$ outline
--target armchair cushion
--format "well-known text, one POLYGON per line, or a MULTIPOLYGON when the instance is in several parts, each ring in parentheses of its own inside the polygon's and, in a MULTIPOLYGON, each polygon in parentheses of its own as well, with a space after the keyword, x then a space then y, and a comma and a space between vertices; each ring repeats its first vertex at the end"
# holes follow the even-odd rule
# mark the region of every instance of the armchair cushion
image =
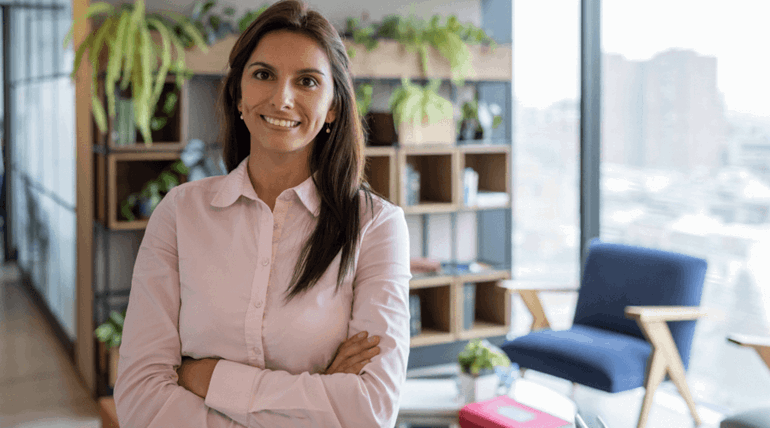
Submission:
POLYGON ((641 338, 583 325, 575 325, 568 330, 539 330, 505 343, 500 347, 510 358, 521 366, 594 388, 608 392, 619 392, 643 386, 645 370, 651 350, 650 344, 641 338))

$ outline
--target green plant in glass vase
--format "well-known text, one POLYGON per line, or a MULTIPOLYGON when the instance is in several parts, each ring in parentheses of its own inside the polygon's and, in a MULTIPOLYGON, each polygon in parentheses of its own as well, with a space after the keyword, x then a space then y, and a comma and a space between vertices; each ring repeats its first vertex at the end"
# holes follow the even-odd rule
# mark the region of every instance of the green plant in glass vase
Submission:
POLYGON ((130 89, 136 126, 148 146, 152 144, 151 125, 168 74, 174 72, 178 89, 191 74, 185 65, 185 48, 195 46, 206 52, 207 46, 200 32, 189 18, 177 13, 167 11, 154 13, 146 13, 144 0, 138 0, 133 3, 126 3, 116 6, 101 1, 91 4, 84 15, 77 18, 65 40, 64 45, 68 44, 74 33, 75 24, 84 19, 98 19, 97 27, 77 48, 73 64, 73 79, 86 53, 92 68, 91 85, 92 108, 95 121, 100 131, 104 133, 107 129, 107 116, 114 118, 116 114, 116 90, 118 86, 123 91, 130 89), (104 79, 106 110, 101 101, 98 88, 99 78, 103 73, 104 79), (100 58, 106 47, 106 64, 101 74, 100 58), (157 32, 160 46, 154 41, 152 31, 157 32))

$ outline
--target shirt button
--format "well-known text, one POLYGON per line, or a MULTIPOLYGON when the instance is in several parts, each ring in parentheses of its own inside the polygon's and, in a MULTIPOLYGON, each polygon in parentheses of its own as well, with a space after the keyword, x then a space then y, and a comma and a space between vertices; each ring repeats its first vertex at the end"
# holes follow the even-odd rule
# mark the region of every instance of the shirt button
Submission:
POLYGON ((258 301, 255 303, 255 307, 257 308, 260 308, 262 305, 262 301, 258 301))
POLYGON ((274 230, 277 230, 278 229, 278 225, 276 222, 273 227, 274 230))
POLYGON ((268 258, 263 258, 262 260, 262 264, 263 266, 267 266, 270 262, 268 258))

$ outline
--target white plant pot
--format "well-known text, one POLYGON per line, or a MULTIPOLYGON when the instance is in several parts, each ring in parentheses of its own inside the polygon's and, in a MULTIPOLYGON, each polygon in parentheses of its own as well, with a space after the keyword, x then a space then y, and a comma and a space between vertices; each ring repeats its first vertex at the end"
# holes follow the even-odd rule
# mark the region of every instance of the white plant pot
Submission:
POLYGON ((398 141, 400 145, 440 144, 453 144, 455 141, 455 129, 454 120, 450 118, 431 124, 425 122, 418 124, 411 122, 402 122, 398 128, 398 141))
POLYGON ((499 385, 499 377, 495 373, 478 376, 474 376, 464 373, 460 373, 460 391, 465 398, 465 403, 484 401, 495 397, 498 385, 499 385))

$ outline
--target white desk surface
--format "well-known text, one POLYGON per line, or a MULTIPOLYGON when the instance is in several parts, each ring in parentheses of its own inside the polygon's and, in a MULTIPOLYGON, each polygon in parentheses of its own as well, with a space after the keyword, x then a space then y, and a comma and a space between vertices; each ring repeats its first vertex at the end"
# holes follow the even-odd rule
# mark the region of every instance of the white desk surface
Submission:
MULTIPOLYGON (((460 399, 455 379, 407 379, 402 390, 399 411, 399 421, 408 422, 413 418, 424 418, 429 417, 457 421, 459 410, 466 404, 460 399)), ((574 416, 577 410, 574 402, 567 397, 548 388, 526 379, 519 378, 515 380, 508 395, 515 400, 530 407, 546 412, 570 422, 574 422, 574 416)))

